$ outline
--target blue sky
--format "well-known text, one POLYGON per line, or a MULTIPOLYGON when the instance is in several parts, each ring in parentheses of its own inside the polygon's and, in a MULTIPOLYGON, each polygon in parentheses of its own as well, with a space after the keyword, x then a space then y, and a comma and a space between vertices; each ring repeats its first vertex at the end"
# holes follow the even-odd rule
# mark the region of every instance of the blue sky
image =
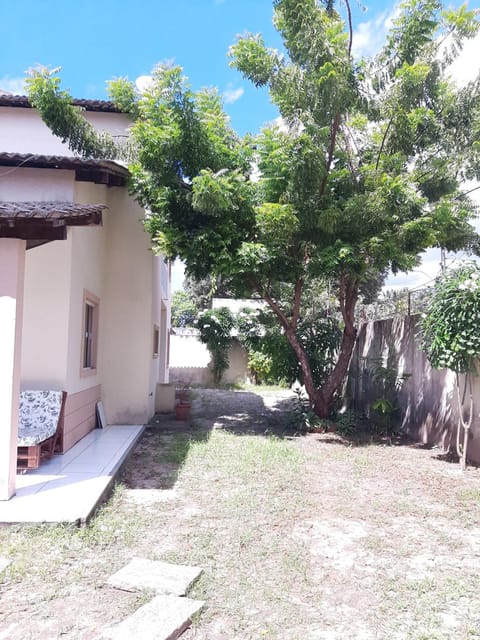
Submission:
MULTIPOLYGON (((124 76, 134 79, 149 72, 156 62, 172 60, 184 67, 193 87, 216 86, 223 95, 233 126, 239 133, 256 132, 262 124, 275 118, 277 114, 270 102, 266 91, 259 91, 245 81, 237 71, 229 67, 227 51, 238 35, 246 32, 263 33, 267 45, 280 48, 281 41, 272 24, 272 0, 136 0, 20 0, 16 3, 0 0, 0 88, 21 92, 21 81, 27 69, 37 64, 62 68, 63 85, 77 98, 106 98, 105 81, 113 77, 124 76)), ((357 25, 361 22, 365 25, 358 29, 358 41, 372 45, 377 40, 389 8, 389 4, 369 3, 368 11, 362 12, 356 0, 351 1, 357 25)))
MULTIPOLYGON (((132 80, 149 73, 158 61, 173 61, 183 67, 194 89, 214 85, 224 97, 225 107, 233 126, 240 134, 257 132, 262 125, 275 119, 278 115, 265 90, 257 90, 235 70, 229 67, 227 52, 238 36, 247 32, 262 33, 268 46, 281 48, 281 40, 272 24, 272 0, 20 0, 16 2, 0 1, 0 88, 23 94, 22 83, 27 69, 37 64, 62 68, 63 87, 69 89, 73 97, 106 99, 105 81, 114 77, 127 76, 132 80)), ((351 0, 354 23, 354 53, 374 54, 381 45, 394 12, 394 2, 367 1, 351 0)), ((439 258, 436 251, 429 251, 416 273, 389 279, 389 285, 398 287, 422 285, 438 272, 439 258)), ((480 56, 480 39, 476 40, 456 66, 455 76, 469 78, 478 71, 480 56)), ((175 287, 181 286, 181 271, 175 278, 175 287)))

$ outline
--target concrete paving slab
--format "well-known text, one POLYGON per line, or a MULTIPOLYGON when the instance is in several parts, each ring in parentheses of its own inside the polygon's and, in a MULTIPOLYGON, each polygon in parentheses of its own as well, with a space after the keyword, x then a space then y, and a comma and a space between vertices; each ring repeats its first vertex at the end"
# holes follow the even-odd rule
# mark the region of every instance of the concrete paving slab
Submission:
POLYGON ((136 612, 120 623, 105 630, 99 640, 176 640, 191 623, 193 617, 203 609, 204 602, 176 596, 156 596, 147 604, 139 608, 136 612))
POLYGON ((159 561, 155 561, 139 558, 133 558, 128 564, 108 579, 108 584, 116 588, 128 591, 133 591, 145 589, 152 589, 156 594, 184 596, 194 581, 202 574, 202 569, 198 567, 172 564, 159 561))

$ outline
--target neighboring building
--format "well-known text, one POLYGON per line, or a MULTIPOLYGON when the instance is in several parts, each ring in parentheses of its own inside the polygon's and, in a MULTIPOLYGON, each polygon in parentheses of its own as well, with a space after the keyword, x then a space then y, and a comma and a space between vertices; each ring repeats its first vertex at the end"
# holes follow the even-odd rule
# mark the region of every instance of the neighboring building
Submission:
MULTIPOLYGON (((170 268, 162 258, 154 256, 142 224, 144 212, 127 191, 128 170, 116 162, 78 159, 53 135, 24 97, 0 93, 0 486, 0 499, 6 499, 14 493, 18 389, 57 389, 67 391, 64 450, 69 448, 95 426, 95 402, 102 399, 109 424, 143 424, 154 414, 156 384, 168 382, 168 344, 170 309, 170 268)), ((101 101, 77 101, 85 110, 85 118, 99 129, 123 137, 128 134, 129 118, 117 110, 112 103, 101 101)))

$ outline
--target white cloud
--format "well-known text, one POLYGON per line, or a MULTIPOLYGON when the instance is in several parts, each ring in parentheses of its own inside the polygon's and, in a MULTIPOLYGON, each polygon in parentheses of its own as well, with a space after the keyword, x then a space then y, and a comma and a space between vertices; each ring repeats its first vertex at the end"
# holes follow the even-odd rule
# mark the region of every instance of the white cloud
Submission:
POLYGON ((153 79, 151 75, 142 75, 138 77, 137 77, 135 81, 135 85, 137 90, 141 93, 143 93, 148 90, 151 86, 153 82, 153 79))
POLYGON ((7 75, 0 78, 0 91, 6 91, 18 95, 25 95, 25 79, 22 77, 11 77, 7 75))
POLYGON ((282 116, 279 116, 271 123, 276 127, 283 133, 288 133, 289 129, 288 125, 285 121, 282 116))
POLYGON ((353 56, 358 57, 364 56, 368 57, 372 56, 379 52, 385 41, 385 37, 392 26, 393 21, 398 14, 398 9, 391 11, 385 11, 368 21, 360 23, 353 34, 352 48, 353 56))
POLYGON ((226 104, 231 104, 237 101, 241 98, 244 93, 244 89, 242 87, 234 89, 232 85, 229 85, 226 90, 224 90, 222 95, 223 99, 226 104))
POLYGON ((425 251, 422 255, 422 262, 420 266, 412 271, 407 273, 399 273, 396 275, 390 274, 386 281, 384 289, 395 290, 406 288, 413 288, 431 285, 435 277, 439 274, 440 270, 441 254, 440 249, 432 248, 425 251))
POLYGON ((456 82, 458 86, 463 87, 470 81, 476 78, 479 72, 480 35, 480 32, 475 38, 465 41, 463 49, 459 56, 449 68, 449 74, 456 82))

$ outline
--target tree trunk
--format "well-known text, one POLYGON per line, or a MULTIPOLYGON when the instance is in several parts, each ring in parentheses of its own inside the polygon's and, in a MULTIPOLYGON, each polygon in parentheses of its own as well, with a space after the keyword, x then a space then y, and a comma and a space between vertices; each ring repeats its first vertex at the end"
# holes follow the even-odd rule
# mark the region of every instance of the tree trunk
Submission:
POLYGON ((339 300, 343 319, 345 324, 336 364, 333 370, 325 382, 316 392, 313 401, 313 408, 316 414, 321 418, 328 418, 331 413, 336 393, 341 389, 347 374, 357 335, 354 316, 356 304, 358 297, 358 280, 355 278, 349 278, 343 275, 340 280, 339 300))
POLYGON ((316 388, 314 382, 308 355, 296 334, 296 324, 299 308, 299 295, 296 288, 296 302, 295 306, 296 312, 291 324, 275 303, 269 296, 263 296, 278 317, 285 331, 285 335, 296 355, 302 369, 303 383, 311 405, 315 413, 321 418, 328 418, 331 413, 335 395, 342 386, 346 376, 355 344, 357 333, 355 326, 354 315, 358 294, 358 279, 352 276, 342 275, 340 279, 339 294, 340 307, 345 325, 336 364, 333 370, 321 388, 316 388))
POLYGON ((305 389, 310 401, 313 406, 313 400, 315 396, 316 390, 308 356, 303 346, 299 341, 294 331, 289 329, 284 333, 287 339, 295 353, 301 366, 303 377, 303 382, 305 389))
POLYGON ((345 327, 343 334, 338 358, 335 367, 324 384, 320 388, 316 390, 313 403, 313 408, 316 414, 321 418, 328 418, 331 413, 336 393, 342 386, 348 371, 349 366, 357 335, 356 329, 350 330, 345 327))

